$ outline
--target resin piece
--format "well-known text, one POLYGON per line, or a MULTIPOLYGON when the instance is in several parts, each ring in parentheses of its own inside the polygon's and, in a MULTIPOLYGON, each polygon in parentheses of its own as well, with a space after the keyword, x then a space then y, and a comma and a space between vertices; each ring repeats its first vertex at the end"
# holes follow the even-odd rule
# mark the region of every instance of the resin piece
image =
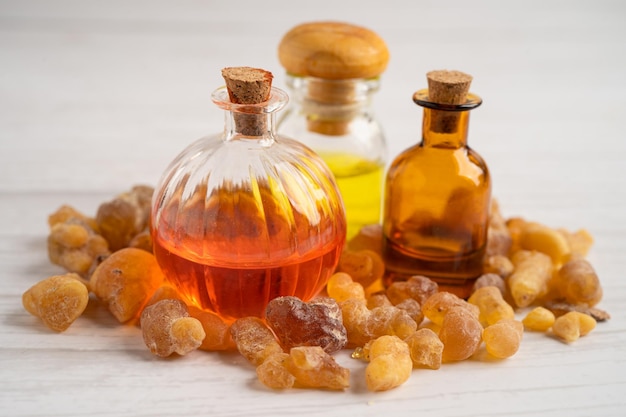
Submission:
POLYGON ((592 265, 586 259, 576 259, 566 263, 559 269, 558 274, 557 283, 560 293, 568 303, 575 304, 585 304, 591 307, 595 305, 602 299, 603 293, 600 281, 592 265))
POLYGON ((512 260, 515 266, 515 270, 512 275, 508 278, 508 284, 511 295, 518 307, 524 307, 528 306, 538 298, 546 294, 548 283, 552 276, 553 265, 550 257, 541 252, 533 251, 520 250, 513 255, 512 260))
POLYGON ((256 369, 258 379, 266 386, 273 389, 286 389, 291 388, 295 385, 296 378, 287 370, 286 365, 290 355, 283 352, 271 354, 262 364, 260 364, 256 369))
POLYGON ((284 352, 273 333, 264 323, 261 319, 254 317, 244 317, 233 322, 230 328, 230 332, 233 340, 239 352, 251 363, 256 366, 260 365, 269 357, 274 354, 284 352))
POLYGON ((343 323, 346 329, 347 337, 348 342, 346 346, 351 348, 364 346, 370 339, 369 335, 366 328, 368 324, 368 320, 370 315, 370 311, 362 300, 352 299, 348 299, 340 304, 342 312, 343 323))
POLYGON ((370 339, 377 338, 384 335, 395 335, 403 339, 417 330, 417 324, 406 310, 398 308, 394 306, 387 307, 379 307, 372 309, 365 324, 365 330, 366 334, 370 339))
POLYGON ((468 302, 477 306, 480 310, 479 319, 483 326, 487 326, 492 325, 503 319, 512 319, 515 317, 515 313, 513 309, 503 298, 500 289, 494 286, 486 286, 476 290, 469 298, 468 302))
POLYGON ((571 259, 582 258, 586 257, 589 251, 593 244, 593 237, 589 231, 585 229, 581 229, 577 231, 573 232, 563 229, 557 229, 557 231, 563 235, 567 241, 570 247, 571 251, 571 259))
POLYGON ((405 281, 400 281, 392 283, 386 290, 386 295, 393 304, 398 304, 406 299, 414 299, 421 305, 432 295, 438 292, 438 285, 435 281, 423 276, 416 275, 411 277, 405 281))
POLYGON ((478 278, 474 284, 472 293, 480 288, 488 286, 492 286, 497 288, 501 293, 503 297, 508 293, 508 289, 505 281, 501 275, 493 273, 485 273, 478 278))
POLYGON ((276 298, 269 302, 266 311, 266 320, 276 335, 281 344, 286 350, 300 346, 319 346, 328 353, 333 353, 343 348, 347 342, 347 331, 343 324, 341 308, 334 299, 327 297, 320 297, 306 303, 296 297, 290 296, 276 298))
POLYGON ((285 360, 285 366, 290 373, 295 377, 296 384, 303 387, 318 388, 323 388, 337 390, 342 390, 349 387, 349 382, 350 373, 349 369, 342 367, 336 362, 334 358, 318 346, 301 346, 292 348, 289 353, 289 357, 285 360))
POLYGON ((405 339, 405 341, 409 347, 411 358, 413 363, 413 367, 417 368, 422 367, 426 367, 432 369, 439 369, 442 362, 442 355, 444 346, 436 333, 430 329, 426 328, 423 328, 418 330, 405 339))
POLYGON ((552 331, 557 337, 566 342, 569 343, 573 342, 586 335, 596 327, 596 320, 586 314, 573 311, 575 312, 569 312, 557 318, 552 327, 552 331))
POLYGON ((365 288, 371 285, 375 282, 381 280, 385 270, 385 265, 383 260, 379 254, 370 250, 365 249, 357 251, 343 250, 337 267, 337 271, 346 273, 351 276, 353 280, 359 283, 365 288))
POLYGON ((132 248, 125 248, 115 252, 109 256, 97 266, 90 279, 90 286, 95 295, 106 304, 109 310, 119 322, 123 323, 139 317, 143 308, 156 290, 163 285, 164 278, 154 256, 150 253, 140 249, 132 248))
POLYGON ((428 298, 422 305, 422 309, 424 316, 437 325, 441 325, 445 316, 451 309, 459 307, 465 309, 477 318, 478 318, 480 312, 478 307, 469 303, 468 302, 449 292, 441 291, 428 298))
POLYGON ((211 312, 202 310, 194 306, 188 306, 190 316, 196 318, 201 324, 206 335, 199 348, 200 350, 209 351, 216 351, 233 350, 237 348, 232 338, 230 331, 230 325, 217 315, 211 312))
POLYGON ((44 324, 49 328, 55 331, 60 332, 64 331, 83 313, 88 303, 89 298, 88 289, 77 274, 72 273, 62 275, 52 276, 39 282, 26 291, 22 297, 22 302, 25 309, 33 315, 41 319, 44 324))
POLYGON ((396 308, 402 310, 406 311, 411 319, 419 326, 422 322, 424 318, 424 315, 421 309, 420 305, 416 300, 412 299, 407 299, 395 305, 396 308))
POLYGON ((523 335, 524 325, 520 322, 513 319, 504 319, 494 324, 490 325, 483 330, 482 337, 484 341, 487 352, 494 357, 502 359, 513 356, 519 349, 523 335))
POLYGON ((137 185, 133 187, 127 192, 120 194, 112 200, 101 204, 98 208, 96 217, 96 221, 101 234, 107 241, 111 250, 116 251, 125 247, 128 247, 135 236, 147 229, 150 214, 150 210, 153 188, 148 186, 137 185))
POLYGON ((184 303, 179 300, 169 300, 165 299, 147 307, 143 310, 140 320, 143 338, 146 345, 154 355, 161 357, 168 357, 174 353, 184 355, 200 347, 205 335, 202 325, 197 319, 189 316, 187 308, 184 303))
POLYGON ((522 322, 525 328, 529 330, 536 331, 544 332, 551 328, 554 323, 556 318, 553 312, 552 312, 546 308, 540 306, 533 309, 529 312, 526 315, 523 319, 522 322))
POLYGON ((359 283, 354 281, 349 274, 342 272, 337 272, 331 276, 327 284, 326 290, 328 295, 339 303, 350 298, 365 300, 365 294, 363 286, 359 283))
POLYGON ((377 307, 384 307, 393 305, 385 293, 375 293, 367 297, 367 306, 369 310, 373 309, 377 307))
POLYGON ((571 254, 571 249, 566 238, 556 230, 544 225, 532 222, 528 222, 522 230, 519 239, 520 248, 524 250, 536 251, 549 255, 555 265, 561 265, 568 260, 571 254))
POLYGON ((369 343, 364 350, 366 359, 369 361, 365 371, 366 382, 368 390, 376 392, 389 390, 398 387, 408 380, 412 372, 413 364, 407 343, 396 336, 385 335, 378 338, 369 343))
POLYGON ((459 361, 467 359, 475 353, 481 344, 483 328, 475 315, 463 308, 456 307, 447 312, 444 317, 439 334, 439 337, 444 346, 442 357, 443 362, 459 361))
POLYGON ((94 262, 96 262, 100 256, 105 256, 110 253, 107 241, 101 236, 94 231, 88 222, 76 217, 72 217, 63 222, 57 222, 52 225, 50 231, 47 241, 48 255, 51 263, 61 266, 69 272, 74 272, 83 276, 87 276, 94 262))

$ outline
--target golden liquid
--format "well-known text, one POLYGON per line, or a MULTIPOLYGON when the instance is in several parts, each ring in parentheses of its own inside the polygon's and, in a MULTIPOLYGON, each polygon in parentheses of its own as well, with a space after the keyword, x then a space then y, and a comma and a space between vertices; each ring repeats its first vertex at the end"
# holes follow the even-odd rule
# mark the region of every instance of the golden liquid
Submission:
POLYGON ((362 226, 370 224, 376 224, 380 222, 382 185, 384 165, 380 162, 367 160, 361 157, 343 153, 331 154, 320 154, 335 176, 336 181, 343 199, 347 220, 347 240, 358 233, 362 226))

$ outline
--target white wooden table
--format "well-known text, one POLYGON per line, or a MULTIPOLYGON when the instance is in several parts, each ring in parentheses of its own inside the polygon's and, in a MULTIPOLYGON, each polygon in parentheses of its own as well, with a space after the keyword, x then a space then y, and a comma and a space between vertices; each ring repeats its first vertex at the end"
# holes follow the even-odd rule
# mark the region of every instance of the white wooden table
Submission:
POLYGON ((10 1, 0 0, 0 416, 162 416, 185 415, 238 416, 308 415, 342 416, 417 415, 452 416, 626 416, 626 259, 626 138, 624 121, 626 108, 626 3, 599 1, 520 2, 446 1, 380 2, 319 0, 314 2, 260 1, 10 1), (503 361, 472 360, 443 366, 439 371, 417 370, 403 387, 384 393, 368 393, 364 384, 364 365, 343 352, 336 359, 352 370, 352 387, 343 393, 298 389, 275 393, 258 383, 253 369, 238 355, 198 352, 168 361, 151 357, 135 327, 121 326, 96 302, 63 334, 52 333, 21 307, 21 294, 38 280, 62 271, 48 262, 46 253, 47 215, 66 202, 91 215, 100 203, 138 183, 155 184, 166 164, 191 140, 222 129, 223 115, 210 101, 211 90, 221 85, 220 68, 245 64, 274 71, 276 87, 284 87, 284 75, 275 54, 279 38, 296 23, 322 19, 344 20, 372 28, 387 40, 392 56, 374 106, 386 130, 391 157, 419 140, 422 112, 411 100, 412 92, 426 86, 425 73, 432 69, 459 69, 475 75, 472 91, 484 98, 484 104, 472 114, 469 143, 488 161, 494 181, 494 193, 506 216, 520 216, 556 227, 587 228, 597 239, 589 257, 600 276, 606 293, 600 306, 613 315, 588 336, 569 346, 543 334, 526 334, 518 355, 503 361))

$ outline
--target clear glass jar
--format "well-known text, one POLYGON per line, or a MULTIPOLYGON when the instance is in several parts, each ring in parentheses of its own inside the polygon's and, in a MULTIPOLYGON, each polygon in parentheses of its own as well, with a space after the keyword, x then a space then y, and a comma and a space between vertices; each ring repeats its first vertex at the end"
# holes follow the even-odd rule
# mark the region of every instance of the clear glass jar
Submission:
POLYGON ((374 116, 371 104, 373 95, 379 88, 379 78, 331 80, 307 76, 287 75, 287 82, 293 102, 279 121, 279 133, 296 138, 313 149, 326 161, 335 177, 344 201, 348 225, 347 239, 355 235, 363 225, 380 223, 382 190, 387 152, 387 146, 381 126, 374 116))
POLYGON ((155 255, 168 280, 189 303, 216 313, 228 321, 245 316, 263 317, 266 304, 276 297, 290 294, 308 301, 322 290, 337 264, 346 237, 346 220, 341 198, 331 172, 319 156, 300 142, 277 135, 275 131, 275 115, 288 101, 287 94, 273 87, 268 101, 258 104, 234 104, 229 99, 226 87, 214 91, 212 101, 225 112, 225 126, 222 133, 205 137, 190 145, 168 167, 155 191, 151 222, 155 255))
POLYGON ((462 296, 468 296, 474 279, 482 273, 482 262, 486 247, 491 191, 491 180, 487 166, 479 154, 467 146, 469 111, 478 107, 483 101, 478 97, 469 93, 464 104, 440 104, 429 99, 428 89, 417 91, 412 99, 423 108, 422 142, 399 154, 391 164, 386 179, 383 221, 383 253, 386 263, 386 283, 403 280, 413 275, 424 275, 437 281, 442 289, 454 292, 462 296))

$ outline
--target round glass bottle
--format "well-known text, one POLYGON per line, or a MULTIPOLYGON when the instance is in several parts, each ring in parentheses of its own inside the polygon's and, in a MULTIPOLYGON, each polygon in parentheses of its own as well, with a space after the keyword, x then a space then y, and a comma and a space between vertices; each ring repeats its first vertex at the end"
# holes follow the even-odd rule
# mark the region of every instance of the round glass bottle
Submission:
MULTIPOLYGON (((152 227, 155 255, 169 282, 192 304, 216 313, 228 321, 245 316, 262 316, 268 302, 277 296, 292 295, 307 301, 321 291, 336 265, 345 240, 346 226, 342 201, 331 173, 319 156, 299 142, 277 135, 275 131, 275 115, 287 102, 287 94, 273 87, 269 98, 253 103, 236 103, 233 88, 220 88, 212 94, 213 103, 225 111, 225 127, 222 133, 200 139, 184 150, 166 170, 153 198, 152 227)), ((247 91, 239 96, 252 95, 247 91)))
POLYGON ((309 146, 325 160, 335 177, 344 201, 348 225, 347 238, 353 237, 363 225, 380 223, 383 176, 387 154, 387 146, 381 125, 373 115, 372 98, 380 84, 379 76, 385 68, 388 61, 388 53, 385 43, 374 33, 368 29, 345 23, 331 22, 314 22, 296 26, 285 35, 279 44, 279 59, 287 71, 286 79, 292 100, 290 106, 279 120, 279 133, 296 138, 309 146))
POLYGON ((482 274, 482 262, 486 246, 491 188, 491 182, 488 169, 482 158, 473 150, 467 146, 469 111, 478 107, 482 102, 480 98, 467 92, 471 77, 463 73, 442 71, 429 73, 429 88, 416 92, 413 98, 416 103, 424 108, 422 136, 422 142, 401 153, 391 164, 386 179, 383 227, 383 253, 386 263, 386 282, 403 280, 413 275, 424 275, 437 281, 440 286, 461 296, 468 296, 474 279, 482 274), (435 73, 443 73, 443 81, 430 82, 435 73), (464 85, 459 87, 456 77, 463 74, 464 85), (444 89, 443 96, 437 94, 438 87, 444 89), (456 88, 464 91, 451 93, 456 88))

